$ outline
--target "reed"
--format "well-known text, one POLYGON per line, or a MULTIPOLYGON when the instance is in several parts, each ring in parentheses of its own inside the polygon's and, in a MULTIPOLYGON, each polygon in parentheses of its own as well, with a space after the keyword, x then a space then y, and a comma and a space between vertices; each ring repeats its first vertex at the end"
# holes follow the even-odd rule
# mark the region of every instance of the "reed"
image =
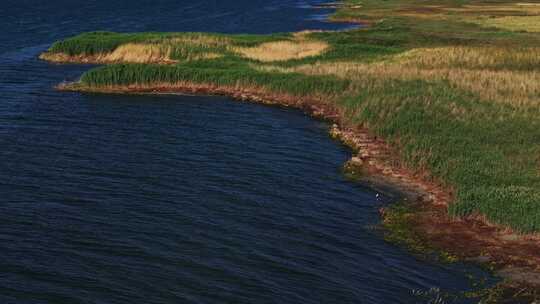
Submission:
POLYGON ((351 82, 331 76, 312 76, 295 73, 290 73, 285 75, 277 73, 265 73, 246 68, 237 67, 234 71, 224 68, 210 68, 193 65, 189 66, 173 65, 129 64, 115 64, 94 69, 84 74, 80 81, 82 85, 93 87, 121 85, 147 85, 155 83, 167 83, 172 84, 180 82, 207 83, 225 86, 252 86, 263 87, 272 91, 300 96, 314 95, 321 96, 331 99, 341 95, 351 89, 351 82))

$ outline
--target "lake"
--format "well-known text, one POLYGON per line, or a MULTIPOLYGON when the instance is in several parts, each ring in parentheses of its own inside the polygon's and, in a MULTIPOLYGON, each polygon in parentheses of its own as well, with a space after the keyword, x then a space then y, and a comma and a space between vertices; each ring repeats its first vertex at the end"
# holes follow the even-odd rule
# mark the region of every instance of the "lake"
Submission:
POLYGON ((94 95, 54 91, 53 86, 65 80, 76 80, 89 66, 47 64, 36 57, 54 41, 86 31, 208 31, 234 33, 263 33, 318 29, 340 29, 351 25, 324 22, 331 10, 312 7, 324 1, 254 0, 221 1, 154 0, 150 1, 4 0, 0 6, 0 28, 0 215, 0 303, 431 303, 436 296, 418 297, 436 287, 445 293, 471 289, 469 277, 491 279, 489 275, 470 265, 437 263, 413 256, 404 249, 385 242, 376 226, 380 221, 378 210, 391 199, 345 178, 340 170, 352 152, 328 136, 328 124, 305 116, 300 111, 240 102, 224 97, 167 95, 147 96, 94 95))

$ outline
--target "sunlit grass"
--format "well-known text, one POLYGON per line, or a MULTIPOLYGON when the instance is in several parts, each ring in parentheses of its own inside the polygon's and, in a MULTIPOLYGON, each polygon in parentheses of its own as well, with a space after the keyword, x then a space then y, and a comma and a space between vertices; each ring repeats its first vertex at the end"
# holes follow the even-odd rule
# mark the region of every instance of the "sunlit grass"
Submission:
POLYGON ((488 18, 483 18, 476 21, 475 22, 484 26, 495 27, 515 31, 540 32, 540 16, 504 16, 506 17, 488 18))
POLYGON ((280 41, 264 43, 254 47, 242 48, 241 46, 233 49, 243 57, 254 60, 266 62, 281 61, 285 61, 295 59, 301 59, 320 55, 330 47, 326 42, 317 41, 302 40, 300 41, 280 41))
POLYGON ((253 66, 257 69, 272 72, 296 72, 311 75, 334 75, 339 77, 363 82, 366 77, 383 79, 439 81, 443 80, 462 90, 473 92, 485 101, 509 104, 518 107, 540 107, 540 72, 533 68, 540 65, 540 48, 536 48, 452 47, 442 48, 424 48, 414 49, 395 56, 388 56, 383 60, 371 63, 365 63, 348 61, 342 62, 321 62, 290 67, 270 66, 253 66))

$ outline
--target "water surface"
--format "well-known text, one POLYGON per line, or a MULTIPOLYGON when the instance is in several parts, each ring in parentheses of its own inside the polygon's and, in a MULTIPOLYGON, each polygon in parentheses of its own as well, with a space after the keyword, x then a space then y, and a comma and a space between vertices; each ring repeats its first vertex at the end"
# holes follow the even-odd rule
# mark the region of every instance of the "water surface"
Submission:
POLYGON ((310 29, 336 29, 345 25, 325 23, 320 16, 330 12, 309 8, 320 1, 255 0, 219 1, 143 0, 139 1, 9 0, 2 2, 0 45, 0 240, 0 303, 423 303, 429 301, 412 295, 415 290, 425 291, 436 286, 447 292, 469 289, 468 273, 484 276, 478 269, 462 265, 442 265, 415 258, 405 251, 383 241, 374 226, 379 222, 378 209, 385 203, 376 192, 346 180, 339 171, 351 152, 328 137, 328 124, 311 119, 298 111, 238 102, 222 97, 184 96, 114 96, 56 92, 51 87, 66 79, 76 79, 88 66, 52 65, 35 59, 52 41, 85 31, 98 30, 125 31, 202 31, 263 33, 310 29))

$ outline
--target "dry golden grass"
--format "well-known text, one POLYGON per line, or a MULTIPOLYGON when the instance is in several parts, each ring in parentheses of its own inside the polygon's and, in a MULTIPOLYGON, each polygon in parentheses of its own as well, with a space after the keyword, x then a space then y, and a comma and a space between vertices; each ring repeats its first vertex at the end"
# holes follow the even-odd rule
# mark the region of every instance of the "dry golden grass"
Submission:
MULTIPOLYGON (((130 43, 122 45, 117 48, 111 53, 98 55, 98 60, 102 62, 154 63, 169 64, 179 62, 170 58, 174 50, 187 50, 191 47, 198 47, 202 46, 207 48, 223 46, 229 44, 228 39, 219 37, 206 36, 202 35, 197 35, 167 40, 150 44, 151 43, 140 44, 130 43)), ((191 53, 187 52, 186 59, 191 60, 212 59, 221 57, 224 55, 212 52, 204 53, 191 53)))
POLYGON ((155 44, 139 44, 130 43, 119 46, 111 53, 99 55, 101 62, 118 62, 141 63, 170 63, 175 62, 170 59, 171 51, 171 47, 155 44))
MULTIPOLYGON (((182 51, 182 47, 178 43, 174 44, 169 41, 166 43, 127 43, 116 48, 113 52, 105 53, 100 53, 93 55, 87 55, 83 54, 70 56, 64 53, 56 53, 46 52, 40 55, 41 59, 60 63, 65 62, 104 63, 137 63, 172 64, 179 61, 171 58, 172 50, 182 51)), ((211 52, 203 53, 192 53, 186 52, 185 57, 186 60, 196 60, 222 58, 223 54, 211 52)))
POLYGON ((245 48, 243 47, 238 47, 232 48, 235 52, 246 58, 259 61, 266 62, 283 61, 295 59, 300 59, 319 55, 326 51, 329 47, 327 43, 320 41, 314 41, 299 39, 294 41, 281 41, 264 43, 254 47, 245 48))
MULTIPOLYGON (((330 47, 326 42, 308 40, 307 37, 312 31, 296 33, 294 41, 280 41, 264 43, 254 47, 237 47, 231 46, 231 42, 229 38, 200 35, 181 37, 154 43, 138 44, 130 43, 122 45, 115 49, 112 53, 99 55, 99 61, 106 62, 154 63, 173 63, 177 61, 171 59, 171 55, 174 50, 183 49, 187 50, 192 47, 200 47, 213 48, 222 47, 238 54, 243 57, 264 62, 283 61, 294 59, 300 59, 320 55, 330 47)), ((193 54, 186 59, 190 60, 209 59, 221 57, 221 54, 214 53, 193 54)))
POLYGON ((391 57, 388 61, 398 63, 408 67, 413 66, 425 68, 465 67, 468 69, 502 69, 506 66, 514 67, 532 67, 540 65, 540 48, 536 47, 463 47, 458 46, 454 47, 424 48, 416 48, 396 56, 391 57))
POLYGON ((498 48, 483 48, 449 47, 447 48, 420 48, 395 56, 388 57, 383 61, 375 63, 340 62, 330 63, 319 63, 287 68, 267 66, 257 66, 258 69, 277 72, 298 72, 310 75, 334 75, 340 77, 364 82, 368 79, 433 80, 445 80, 460 89, 470 91, 486 101, 509 104, 513 106, 527 108, 540 106, 540 72, 533 70, 512 70, 503 68, 497 69, 494 68, 502 64, 525 65, 540 65, 540 50, 530 48, 518 50, 511 52, 498 48))
POLYGON ((71 56, 64 53, 55 53, 47 52, 40 55, 40 59, 56 62, 72 62, 95 63, 118 63, 122 62, 131 63, 174 63, 175 61, 170 58, 171 51, 171 47, 155 44, 139 44, 129 43, 120 46, 110 53, 101 53, 94 55, 86 55, 84 54, 71 56))
POLYGON ((250 59, 264 62, 283 61, 320 55, 330 47, 326 42, 311 40, 307 36, 316 31, 304 31, 294 34, 293 40, 286 40, 263 43, 253 47, 245 47, 235 46, 230 38, 225 37, 196 34, 173 38, 149 40, 143 43, 125 43, 106 53, 69 55, 64 53, 55 53, 49 52, 43 53, 40 57, 45 60, 56 62, 116 63, 140 63, 171 64, 186 60, 214 59, 222 57, 227 53, 235 53, 239 56, 250 59))
POLYGON ((461 5, 421 5, 416 4, 407 6, 401 6, 390 9, 372 9, 364 13, 364 15, 381 18, 390 15, 428 19, 438 18, 459 20, 476 23, 482 25, 498 27, 513 30, 531 30, 531 28, 537 27, 538 21, 535 17, 540 15, 540 3, 530 2, 506 3, 487 3, 479 1, 477 4, 461 5))
POLYGON ((540 16, 504 16, 506 17, 490 18, 482 18, 473 22, 483 26, 499 28, 514 31, 540 32, 540 16))
POLYGON ((487 14, 491 13, 495 14, 499 12, 507 13, 522 14, 540 13, 540 7, 539 3, 527 3, 523 2, 521 3, 506 3, 487 5, 488 4, 476 5, 464 5, 459 7, 453 8, 446 8, 447 11, 458 12, 462 13, 475 14, 487 14))
POLYGON ((457 7, 425 6, 420 9, 416 8, 408 10, 404 9, 398 11, 397 14, 405 16, 416 17, 457 18, 463 21, 475 23, 482 26, 491 27, 514 31, 540 32, 540 3, 534 3, 522 2, 520 3, 511 3, 471 5, 465 5, 457 7))

